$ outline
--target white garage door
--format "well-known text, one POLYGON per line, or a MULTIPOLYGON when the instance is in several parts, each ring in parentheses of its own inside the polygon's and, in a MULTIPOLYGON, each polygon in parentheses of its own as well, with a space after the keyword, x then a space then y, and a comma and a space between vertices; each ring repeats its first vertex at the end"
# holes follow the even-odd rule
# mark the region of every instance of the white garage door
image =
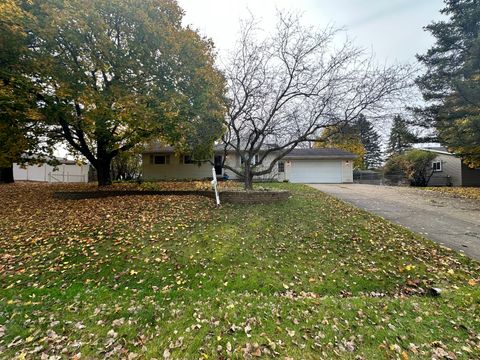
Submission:
POLYGON ((288 176, 290 181, 294 183, 342 183, 342 161, 330 161, 308 160, 292 160, 288 176))

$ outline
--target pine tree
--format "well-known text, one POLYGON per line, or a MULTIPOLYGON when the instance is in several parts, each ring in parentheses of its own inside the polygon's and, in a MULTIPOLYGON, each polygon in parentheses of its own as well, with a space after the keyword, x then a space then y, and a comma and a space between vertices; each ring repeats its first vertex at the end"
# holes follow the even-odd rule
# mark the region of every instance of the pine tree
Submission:
POLYGON ((374 128, 372 124, 364 115, 360 115, 356 123, 356 127, 359 135, 360 140, 363 145, 365 150, 364 159, 364 166, 368 169, 372 169, 380 167, 382 163, 382 153, 380 145, 380 136, 374 128))
POLYGON ((419 114, 423 115, 423 124, 435 130, 438 141, 463 158, 464 162, 473 167, 480 166, 480 20, 480 0, 445 0, 445 8, 440 11, 449 18, 445 20, 432 23, 425 28, 436 40, 435 44, 424 54, 416 57, 426 68, 425 74, 417 79, 417 84, 429 106, 418 110, 419 114))
POLYGON ((390 133, 388 144, 387 153, 389 157, 399 154, 403 153, 410 148, 415 139, 415 137, 411 131, 410 131, 406 122, 400 115, 394 116, 392 127, 390 133))

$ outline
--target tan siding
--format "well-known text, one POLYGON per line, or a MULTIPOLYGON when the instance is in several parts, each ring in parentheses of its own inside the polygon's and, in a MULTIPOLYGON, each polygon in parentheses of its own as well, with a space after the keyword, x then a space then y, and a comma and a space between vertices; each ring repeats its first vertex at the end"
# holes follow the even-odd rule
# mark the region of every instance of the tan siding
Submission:
MULTIPOLYGON (((142 161, 143 175, 143 179, 148 181, 151 180, 160 180, 183 179, 202 179, 212 177, 212 165, 208 162, 204 162, 199 165, 195 164, 182 164, 182 157, 170 154, 170 164, 151 164, 150 159, 150 154, 143 154, 142 161)), ((163 154, 155 154, 159 156, 163 154)))
POLYGON ((442 171, 434 173, 431 178, 429 182, 429 186, 443 186, 447 185, 446 181, 446 177, 449 176, 452 186, 462 186, 462 181, 461 160, 453 155, 442 154, 438 154, 436 158, 432 162, 438 161, 442 161, 442 171))

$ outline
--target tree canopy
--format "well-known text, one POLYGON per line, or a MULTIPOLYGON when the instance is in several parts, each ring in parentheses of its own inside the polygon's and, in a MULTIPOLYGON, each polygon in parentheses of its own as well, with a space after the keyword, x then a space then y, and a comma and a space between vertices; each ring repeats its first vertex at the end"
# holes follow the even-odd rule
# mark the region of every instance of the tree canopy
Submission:
POLYGON ((36 98, 33 85, 25 75, 31 69, 33 65, 28 56, 27 39, 27 34, 20 25, 22 20, 29 16, 18 5, 14 0, 6 0, 0 4, 0 12, 1 16, 0 25, 0 182, 13 182, 13 162, 20 163, 27 160, 34 161, 33 156, 46 155, 48 151, 47 143, 41 135, 43 130, 42 116, 36 107, 36 98), (19 61, 21 57, 23 61, 19 61))
POLYGON ((401 154, 398 154, 390 158, 385 165, 384 172, 386 175, 402 173, 412 186, 427 186, 431 177, 433 174, 432 162, 437 156, 435 153, 423 150, 413 149, 401 154))
POLYGON ((380 167, 382 163, 382 153, 380 145, 380 136, 374 128, 372 123, 362 113, 352 123, 344 124, 341 126, 330 127, 325 129, 321 137, 322 141, 315 143, 319 147, 330 147, 342 149, 358 155, 354 162, 354 167, 358 169, 372 169, 380 167))
POLYGON ((81 154, 96 168, 100 185, 111 183, 110 163, 115 156, 151 139, 160 139, 182 149, 197 153, 211 151, 211 145, 221 135, 224 112, 224 79, 214 65, 213 44, 188 27, 181 26, 183 12, 174 0, 148 0, 137 2, 118 0, 35 0, 21 2, 24 11, 29 14, 28 43, 31 55, 38 66, 29 76, 40 90, 37 94, 41 109, 55 137, 66 140, 71 150, 81 154))
POLYGON ((264 35, 255 19, 245 22, 234 52, 226 70, 229 104, 224 141, 226 152, 234 150, 244 165, 241 171, 225 164, 225 168, 245 179, 245 188, 251 188, 253 177, 269 174, 278 161, 300 144, 318 140, 324 129, 351 123, 362 113, 379 116, 388 112, 389 105, 410 85, 411 70, 408 66, 379 67, 359 49, 347 40, 342 46, 335 46, 334 42, 338 31, 332 28, 318 29, 302 25, 300 17, 293 14, 280 13, 275 31, 270 35, 264 35))
POLYGON ((409 128, 407 123, 400 115, 396 115, 393 119, 392 125, 388 141, 387 150, 387 154, 389 157, 403 153, 410 148, 415 141, 415 136, 409 128))
POLYGON ((473 167, 480 166, 480 15, 480 2, 476 0, 445 0, 445 6, 441 13, 447 16, 447 20, 435 22, 427 26, 426 30, 432 34, 436 41, 426 54, 416 56, 426 68, 425 73, 416 80, 425 100, 430 104, 420 111, 424 124, 434 128, 439 141, 464 159, 465 163, 473 167))
POLYGON ((365 168, 365 160, 366 150, 364 145, 361 140, 358 128, 354 125, 347 124, 343 126, 333 126, 325 129, 322 133, 321 139, 324 140, 315 143, 316 147, 325 148, 336 148, 351 152, 352 153, 357 155, 357 157, 353 162, 354 169, 361 169, 365 168))

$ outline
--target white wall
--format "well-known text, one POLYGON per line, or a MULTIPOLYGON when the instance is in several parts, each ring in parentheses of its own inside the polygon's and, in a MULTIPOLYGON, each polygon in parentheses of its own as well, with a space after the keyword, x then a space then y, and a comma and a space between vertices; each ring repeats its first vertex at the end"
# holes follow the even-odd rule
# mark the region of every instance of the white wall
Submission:
POLYGON ((63 164, 54 167, 47 164, 21 166, 17 164, 14 164, 13 171, 15 180, 22 181, 54 182, 83 183, 88 182, 88 177, 89 165, 63 164))
POLYGON ((346 161, 342 161, 342 183, 353 183, 353 160, 348 160, 346 161))

